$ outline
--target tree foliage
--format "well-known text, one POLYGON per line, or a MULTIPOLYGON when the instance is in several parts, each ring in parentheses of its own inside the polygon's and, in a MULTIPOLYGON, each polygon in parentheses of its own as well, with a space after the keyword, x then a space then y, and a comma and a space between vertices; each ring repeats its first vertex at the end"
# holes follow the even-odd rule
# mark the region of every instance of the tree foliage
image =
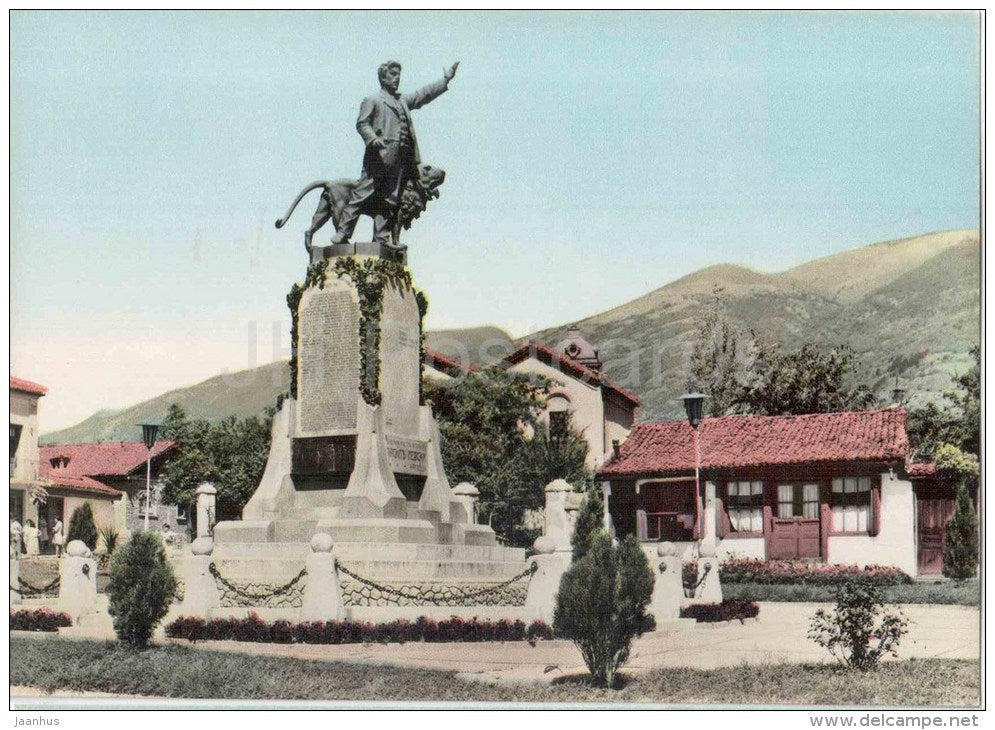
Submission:
POLYGON ((443 459, 448 477, 454 483, 465 481, 475 484, 480 492, 480 515, 506 543, 522 546, 530 545, 538 533, 523 527, 525 511, 543 508, 545 485, 559 477, 575 484, 589 480, 590 474, 585 463, 588 445, 572 427, 564 435, 553 438, 539 418, 548 388, 548 381, 492 367, 448 381, 424 380, 425 399, 431 403, 440 427, 443 459))
POLYGON ((166 557, 162 541, 157 532, 136 532, 124 546, 117 550, 111 562, 110 582, 108 586, 109 602, 109 612, 112 618, 115 632, 120 640, 138 647, 146 646, 156 625, 164 618, 175 593, 176 581, 171 567, 166 557))
POLYGON ((558 634, 572 640, 580 651, 591 674, 593 684, 602 687, 614 687, 617 671, 628 658, 633 639, 644 631, 650 621, 646 612, 652 593, 654 578, 647 559, 636 539, 630 535, 616 545, 603 529, 594 534, 588 553, 573 562, 562 578, 557 596, 553 626, 558 634))
POLYGON ((571 539, 573 561, 583 557, 588 553, 595 535, 603 529, 604 507, 602 500, 596 489, 592 486, 589 490, 578 511, 571 539))
POLYGON ((981 378, 980 347, 976 346, 971 349, 971 355, 974 361, 967 372, 955 378, 955 389, 943 395, 949 405, 942 408, 933 403, 909 411, 907 428, 913 459, 917 461, 930 459, 942 444, 952 444, 976 456, 980 456, 980 414, 981 378))
POLYGON ((169 409, 163 425, 165 436, 178 441, 162 472, 163 490, 162 498, 165 503, 188 504, 194 502, 197 485, 204 481, 212 482, 217 489, 219 503, 241 510, 259 484, 268 456, 272 411, 263 418, 254 417, 243 419, 229 417, 217 423, 189 419, 182 407, 174 404, 169 409))
POLYGON ((75 540, 79 540, 86 544, 91 551, 96 549, 99 535, 95 522, 90 502, 85 502, 74 510, 71 516, 66 540, 67 544, 75 540))
POLYGON ((740 350, 743 334, 728 321, 720 294, 721 290, 715 290, 699 326, 701 335, 694 343, 688 364, 688 371, 685 385, 687 392, 701 392, 710 396, 705 403, 708 415, 715 417, 731 413, 737 403, 742 385, 740 381, 745 375, 740 350))
POLYGON ((943 553, 943 574, 950 578, 961 580, 974 576, 977 570, 979 541, 977 515, 966 484, 962 482, 958 488, 954 513, 947 525, 943 553))

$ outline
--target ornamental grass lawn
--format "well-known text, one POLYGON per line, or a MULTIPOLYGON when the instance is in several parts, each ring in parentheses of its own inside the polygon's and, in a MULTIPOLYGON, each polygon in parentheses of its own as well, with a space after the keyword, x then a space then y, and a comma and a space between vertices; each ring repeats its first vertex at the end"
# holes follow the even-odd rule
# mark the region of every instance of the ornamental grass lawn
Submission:
MULTIPOLYGON (((884 603, 901 604, 932 604, 980 606, 980 584, 977 579, 961 581, 923 582, 885 586, 879 588, 884 603)), ((835 587, 822 585, 787 584, 734 583, 730 582, 722 585, 723 598, 753 601, 834 603, 835 599, 835 587)))
POLYGON ((491 684, 460 678, 452 672, 235 654, 168 645, 137 652, 116 643, 11 637, 10 685, 76 692, 88 691, 192 699, 256 699, 406 702, 576 703, 580 702, 641 703, 692 705, 823 705, 976 706, 979 701, 979 661, 929 659, 887 663, 869 673, 850 672, 831 665, 789 665, 745 666, 715 670, 661 670, 628 676, 619 690, 600 690, 587 686, 583 678, 565 678, 551 685, 537 683, 491 684))

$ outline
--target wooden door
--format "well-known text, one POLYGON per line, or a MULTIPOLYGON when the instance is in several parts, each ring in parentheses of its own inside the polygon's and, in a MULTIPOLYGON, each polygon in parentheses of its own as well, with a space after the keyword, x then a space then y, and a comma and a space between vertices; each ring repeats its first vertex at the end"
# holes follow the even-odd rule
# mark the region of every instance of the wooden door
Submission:
POLYGON ((947 522, 953 514, 955 503, 953 496, 944 494, 939 490, 925 490, 917 495, 918 566, 920 575, 937 575, 942 573, 943 558, 942 554, 947 522))
POLYGON ((796 484, 778 484, 775 494, 777 500, 772 509, 771 531, 768 537, 767 550, 767 559, 816 559, 821 557, 820 485, 816 483, 798 483, 796 484))

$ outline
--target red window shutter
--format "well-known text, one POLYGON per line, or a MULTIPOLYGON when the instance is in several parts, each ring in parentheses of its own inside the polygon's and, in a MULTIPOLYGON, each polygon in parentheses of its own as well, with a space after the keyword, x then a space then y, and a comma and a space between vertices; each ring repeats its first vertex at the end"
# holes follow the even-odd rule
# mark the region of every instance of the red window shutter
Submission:
POLYGON ((880 479, 875 479, 871 487, 871 518, 869 528, 869 535, 874 536, 878 535, 880 530, 881 508, 881 490, 880 479))

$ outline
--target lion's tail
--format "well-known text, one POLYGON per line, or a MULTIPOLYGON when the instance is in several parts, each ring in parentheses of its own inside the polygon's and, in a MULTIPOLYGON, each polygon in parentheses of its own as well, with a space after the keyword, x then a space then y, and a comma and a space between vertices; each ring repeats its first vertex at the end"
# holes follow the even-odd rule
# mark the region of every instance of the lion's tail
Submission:
POLYGON ((283 227, 286 223, 303 197, 311 191, 315 189, 324 187, 326 185, 325 181, 315 181, 304 188, 293 201, 284 217, 279 219, 275 223, 275 227, 279 229, 283 227))

